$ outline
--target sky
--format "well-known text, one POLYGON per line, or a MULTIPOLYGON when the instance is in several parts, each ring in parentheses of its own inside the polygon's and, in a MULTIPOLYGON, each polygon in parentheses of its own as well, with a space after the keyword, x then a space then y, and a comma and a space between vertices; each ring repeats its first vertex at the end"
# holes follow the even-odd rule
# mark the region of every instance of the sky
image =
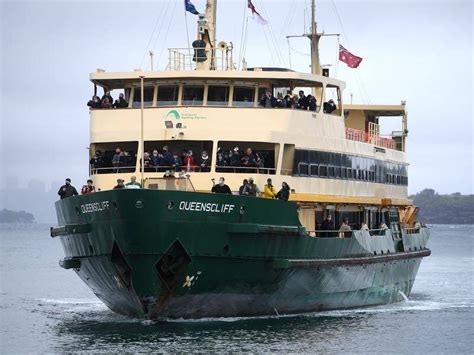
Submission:
MULTIPOLYGON (((155 68, 164 68, 168 47, 187 47, 187 29, 192 42, 196 32, 196 17, 188 13, 185 19, 182 0, 126 1, 0 1, 1 142, 0 147, 1 188, 5 188, 9 177, 18 176, 22 186, 32 179, 41 180, 47 187, 69 175, 79 187, 88 177, 89 116, 86 104, 94 90, 87 76, 98 68, 110 71, 131 71, 136 68, 149 69, 148 49, 155 52, 155 68)), ((473 6, 471 1, 317 1, 318 30, 328 33, 341 33, 340 42, 351 52, 364 58, 358 69, 351 69, 336 61, 337 37, 323 37, 321 41, 321 63, 330 65, 331 75, 347 82, 345 100, 352 92, 354 103, 397 104, 402 100, 407 100, 409 134, 407 152, 409 164, 409 194, 430 187, 441 193, 473 193, 473 6)), ((294 70, 309 71, 309 41, 304 38, 290 39, 290 49, 285 35, 302 34, 309 24, 308 11, 309 0, 254 0, 255 7, 270 24, 264 27, 253 20, 245 9, 245 1, 220 0, 218 6, 217 39, 234 43, 236 57, 240 57, 244 10, 248 19, 247 40, 245 58, 249 66, 290 66, 294 70)), ((193 0, 197 9, 203 11, 206 0, 193 0)))

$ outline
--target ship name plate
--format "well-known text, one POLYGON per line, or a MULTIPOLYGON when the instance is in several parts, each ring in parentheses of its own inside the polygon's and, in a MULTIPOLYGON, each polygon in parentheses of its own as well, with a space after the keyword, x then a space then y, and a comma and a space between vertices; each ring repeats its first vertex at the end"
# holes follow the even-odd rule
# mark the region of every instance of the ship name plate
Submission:
POLYGON ((219 213, 231 213, 234 209, 236 205, 230 204, 225 204, 205 202, 187 201, 181 201, 179 204, 179 210, 188 211, 204 212, 219 213))
POLYGON ((102 202, 98 202, 83 204, 80 206, 82 214, 97 212, 108 210, 110 205, 109 206, 109 201, 100 201, 102 202))

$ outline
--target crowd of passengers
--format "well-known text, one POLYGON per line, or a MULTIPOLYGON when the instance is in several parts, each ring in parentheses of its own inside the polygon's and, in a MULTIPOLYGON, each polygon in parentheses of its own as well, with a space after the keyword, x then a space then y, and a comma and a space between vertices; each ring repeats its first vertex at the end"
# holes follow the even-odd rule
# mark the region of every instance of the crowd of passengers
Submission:
POLYGON ((120 93, 118 99, 114 101, 109 91, 108 91, 100 98, 96 95, 92 96, 92 99, 88 101, 87 106, 93 109, 98 109, 103 108, 101 109, 120 108, 128 108, 128 103, 125 99, 124 93, 120 93))
MULTIPOLYGON (((260 98, 259 105, 266 108, 272 108, 276 107, 283 108, 288 108, 304 110, 315 111, 317 110, 318 104, 316 98, 312 94, 305 95, 303 90, 299 91, 298 95, 292 95, 292 93, 289 89, 284 97, 282 93, 278 93, 276 98, 270 90, 267 90, 265 94, 260 98)), ((323 103, 323 113, 331 113, 337 109, 336 105, 332 99, 328 101, 323 103)))
POLYGON ((268 168, 265 163, 264 155, 262 153, 254 152, 249 146, 245 151, 241 151, 237 146, 232 149, 228 151, 218 148, 216 161, 217 171, 224 171, 228 168, 250 168, 249 171, 254 170, 257 168, 268 168))
MULTIPOLYGON (((180 155, 177 151, 171 153, 167 145, 160 150, 155 149, 150 152, 144 152, 144 165, 145 171, 164 171, 168 169, 178 172, 184 169, 187 171, 210 172, 211 158, 205 149, 196 159, 192 150, 188 149, 183 149, 180 155)), ((216 164, 218 171, 224 171, 228 168, 242 168, 242 171, 247 171, 243 168, 248 168, 248 171, 253 171, 257 168, 268 168, 265 164, 264 155, 253 151, 250 147, 243 152, 237 147, 228 151, 218 148, 216 164)), ((89 161, 91 169, 97 169, 100 173, 101 169, 113 168, 114 172, 124 172, 130 168, 134 169, 136 157, 128 152, 117 147, 112 157, 106 157, 99 149, 89 161)))
MULTIPOLYGON (((278 93, 276 98, 270 90, 267 90, 265 94, 260 98, 259 105, 266 108, 288 108, 313 111, 317 111, 318 104, 316 99, 312 94, 305 95, 303 90, 299 91, 298 95, 292 95, 292 93, 289 89, 284 97, 282 93, 278 93)), ((100 99, 99 96, 95 95, 88 101, 87 106, 93 109, 127 108, 129 105, 125 98, 123 93, 120 93, 118 99, 114 101, 109 90, 100 99)), ((323 104, 323 113, 331 113, 337 109, 336 103, 331 99, 323 104)))

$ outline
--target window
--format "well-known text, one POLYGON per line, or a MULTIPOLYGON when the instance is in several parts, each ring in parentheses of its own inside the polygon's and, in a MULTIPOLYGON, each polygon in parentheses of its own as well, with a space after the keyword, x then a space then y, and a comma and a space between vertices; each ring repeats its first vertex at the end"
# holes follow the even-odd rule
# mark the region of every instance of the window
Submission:
POLYGON ((129 172, 135 172, 136 160, 135 156, 138 149, 138 142, 118 142, 96 143, 92 143, 90 146, 90 175, 99 174, 126 173, 129 172))
MULTIPOLYGON (((276 173, 276 164, 280 149, 279 143, 263 142, 227 141, 219 141, 217 146, 220 148, 216 155, 216 172, 231 173, 254 174, 268 174, 272 175, 276 173)), ((286 173, 286 164, 295 164, 292 169, 288 169, 289 175, 298 169, 298 165, 293 159, 289 160, 287 156, 292 155, 293 151, 290 146, 285 146, 286 150, 283 157, 283 166, 286 173)), ((308 172, 308 166, 306 163, 306 175, 308 172)))
POLYGON ((340 115, 341 113, 341 105, 340 92, 339 87, 330 85, 327 85, 325 89, 325 100, 323 104, 323 108, 324 112, 329 114, 336 115, 340 115), (329 104, 331 104, 330 100, 332 100, 335 105, 335 108, 329 104))
POLYGON ((165 106, 176 105, 177 103, 178 96, 178 92, 179 88, 178 85, 164 85, 158 87, 157 104, 157 106, 165 106))
POLYGON ((208 97, 207 104, 211 106, 227 106, 228 102, 229 92, 229 87, 225 86, 213 86, 209 85, 208 90, 208 97))
MULTIPOLYGON (((144 87, 144 107, 151 107, 153 103, 153 101, 154 87, 144 87)), ((133 104, 132 108, 140 108, 141 106, 141 88, 139 87, 135 87, 134 90, 133 104)))
POLYGON ((233 106, 246 107, 253 107, 255 88, 249 87, 234 87, 233 104, 233 106))
POLYGON ((390 163, 365 157, 355 156, 337 153, 297 149, 294 150, 293 169, 293 175, 298 175, 336 179, 352 179, 362 181, 401 185, 408 185, 408 179, 406 176, 407 170, 405 165, 390 163))
POLYGON ((184 85, 183 89, 182 104, 182 105, 189 106, 199 106, 203 104, 204 86, 202 85, 198 86, 184 85))

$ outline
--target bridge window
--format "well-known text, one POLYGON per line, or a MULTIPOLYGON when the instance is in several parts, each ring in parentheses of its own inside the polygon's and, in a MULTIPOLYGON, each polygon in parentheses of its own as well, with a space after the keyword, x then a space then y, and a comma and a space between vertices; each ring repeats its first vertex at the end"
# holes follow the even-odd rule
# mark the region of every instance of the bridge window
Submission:
POLYGON ((163 85, 158 87, 157 100, 157 106, 170 106, 175 105, 177 104, 179 87, 178 85, 163 85))
MULTIPOLYGON (((153 104, 154 87, 151 87, 147 86, 149 87, 144 87, 144 107, 151 107, 153 104)), ((133 100, 133 104, 132 107, 135 108, 140 108, 141 106, 141 88, 139 87, 135 87, 134 90, 133 100)))
POLYGON ((219 86, 209 85, 208 90, 208 95, 207 104, 210 106, 227 106, 228 104, 229 92, 229 87, 227 86, 219 86))
POLYGON ((98 174, 117 173, 135 172, 136 162, 136 158, 135 158, 138 148, 138 142, 109 142, 105 143, 92 143, 90 146, 90 175, 98 174))
POLYGON ((244 107, 253 107, 254 103, 254 100, 255 88, 251 87, 247 87, 236 86, 234 89, 233 102, 233 106, 244 107))
POLYGON ((203 105, 204 87, 204 85, 184 85, 183 88, 182 105, 187 106, 199 106, 203 105))

